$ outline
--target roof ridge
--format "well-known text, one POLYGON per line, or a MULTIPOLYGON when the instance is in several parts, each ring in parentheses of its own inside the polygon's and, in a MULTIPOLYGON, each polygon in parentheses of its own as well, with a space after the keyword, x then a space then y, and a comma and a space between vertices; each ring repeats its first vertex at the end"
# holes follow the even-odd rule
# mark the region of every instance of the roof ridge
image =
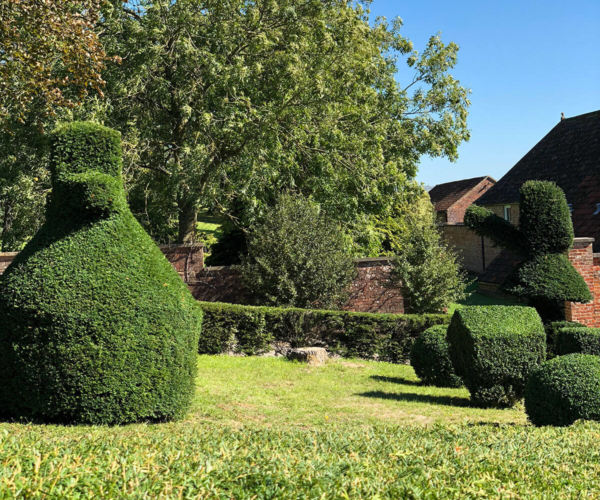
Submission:
POLYGON ((566 117, 559 122, 559 123, 564 121, 576 119, 584 117, 590 115, 596 114, 600 114, 600 110, 596 110, 596 111, 589 112, 578 115, 573 116, 568 118, 566 117))

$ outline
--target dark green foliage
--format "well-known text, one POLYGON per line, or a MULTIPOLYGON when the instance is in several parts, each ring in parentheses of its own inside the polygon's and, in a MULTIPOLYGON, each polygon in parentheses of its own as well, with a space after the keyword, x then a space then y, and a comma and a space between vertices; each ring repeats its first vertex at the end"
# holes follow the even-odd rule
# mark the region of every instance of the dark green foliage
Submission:
POLYGON ((357 272, 339 224, 324 216, 316 204, 304 198, 285 195, 280 198, 275 206, 267 210, 261 224, 252 229, 248 239, 248 254, 242 258, 241 274, 244 285, 249 290, 257 305, 280 306, 311 308, 334 308, 347 297, 347 289, 357 272))
POLYGON ((419 336, 415 341, 410 352, 410 362, 417 375, 425 385, 432 385, 440 387, 458 387, 462 386, 462 380, 456 375, 451 361, 449 355, 448 345, 446 337, 448 329, 446 325, 437 325, 428 329, 419 336))
POLYGON ((569 209, 564 192, 555 184, 550 182, 528 181, 523 184, 520 190, 520 216, 519 221, 520 231, 526 235, 527 252, 529 256, 542 256, 548 254, 560 254, 569 250, 573 243, 574 233, 569 209))
POLYGON ((582 325, 578 327, 565 327, 559 329, 556 344, 557 354, 560 356, 575 353, 595 355, 600 356, 600 328, 587 328, 582 325))
POLYGON ((526 250, 526 243, 524 235, 513 225, 490 210, 474 204, 468 207, 464 217, 464 224, 479 236, 489 238, 495 246, 509 248, 519 254, 523 254, 526 250))
POLYGON ((539 366, 530 373, 525 393, 525 410, 531 422, 537 426, 551 425, 556 426, 568 426, 580 419, 600 421, 600 357, 586 354, 570 354, 565 356, 560 356, 539 366))
POLYGON ((414 340, 425 330, 434 325, 449 323, 448 315, 404 315, 364 313, 246 306, 218 303, 201 302, 200 306, 204 310, 205 322, 199 344, 199 354, 218 354, 232 349, 250 355, 266 351, 272 342, 289 342, 292 347, 315 346, 323 345, 330 351, 346 357, 359 357, 399 363, 407 361, 414 340))
POLYGON ((543 324, 535 309, 529 307, 509 306, 472 306, 458 309, 452 318, 447 337, 450 347, 450 357, 457 375, 461 377, 471 394, 472 401, 476 404, 484 406, 511 406, 522 397, 528 373, 532 368, 545 360, 546 354, 546 342, 543 324))
POLYGON ((0 283, 0 409, 9 416, 69 423, 118 424, 143 420, 161 420, 182 417, 193 397, 197 347, 202 314, 184 283, 131 214, 125 202, 120 170, 120 145, 117 133, 100 125, 73 123, 58 130, 53 136, 52 167, 54 192, 45 224, 5 272, 0 283))
POLYGON ((586 282, 564 255, 573 244, 573 231, 569 208, 563 191, 553 183, 544 181, 528 181, 520 189, 520 228, 514 227, 487 209, 473 205, 467 209, 464 220, 466 225, 480 236, 491 238, 496 245, 510 249, 523 257, 523 261, 509 277, 503 285, 503 290, 516 295, 529 298, 546 322, 563 317, 562 303, 566 301, 587 303, 593 299, 586 282))
POLYGON ((525 296, 535 300, 543 300, 557 303, 566 301, 579 302, 590 302, 593 298, 590 291, 584 280, 565 255, 561 254, 549 254, 535 257, 520 264, 504 286, 504 290, 519 296, 525 296))
POLYGON ((216 266, 237 265, 241 264, 241 255, 247 253, 247 247, 246 234, 242 229, 226 226, 225 230, 216 243, 210 246, 210 253, 205 262, 209 266, 216 266))
POLYGON ((554 321, 556 322, 549 323, 545 325, 546 336, 547 342, 547 360, 552 359, 558 355, 556 348, 556 342, 558 335, 559 330, 563 328, 588 328, 576 322, 564 321, 554 321))

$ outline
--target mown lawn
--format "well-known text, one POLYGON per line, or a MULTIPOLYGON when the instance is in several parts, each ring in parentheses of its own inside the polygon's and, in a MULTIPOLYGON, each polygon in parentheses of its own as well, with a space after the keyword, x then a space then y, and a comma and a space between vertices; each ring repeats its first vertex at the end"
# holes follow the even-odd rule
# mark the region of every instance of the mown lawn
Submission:
POLYGON ((316 368, 272 358, 201 357, 198 391, 192 414, 183 422, 110 428, 0 424, 0 498, 151 498, 288 499, 321 498, 424 499, 517 498, 525 499, 600 498, 600 424, 584 423, 568 428, 535 428, 527 424, 521 409, 501 411, 469 408, 464 390, 423 388, 416 383, 411 367, 342 359, 316 368))

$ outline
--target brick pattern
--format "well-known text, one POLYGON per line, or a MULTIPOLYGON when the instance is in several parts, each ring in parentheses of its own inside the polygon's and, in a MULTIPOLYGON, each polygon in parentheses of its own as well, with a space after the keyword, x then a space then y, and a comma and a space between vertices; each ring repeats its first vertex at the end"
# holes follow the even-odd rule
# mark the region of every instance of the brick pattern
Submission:
POLYGON ((358 276, 351 285, 349 299, 342 309, 349 311, 389 313, 404 313, 404 302, 400 290, 390 286, 390 279, 391 265, 388 258, 378 258, 376 259, 357 259, 356 264, 357 266, 358 276))
POLYGON ((447 210, 447 223, 452 224, 462 224, 464 221, 464 216, 467 208, 478 200, 486 191, 492 187, 495 183, 491 178, 486 177, 476 186, 470 190, 451 206, 447 210))
MULTIPOLYGON (((238 273, 229 266, 211 267, 204 267, 204 252, 202 246, 174 245, 159 247, 188 286, 193 296, 200 301, 246 304, 250 302, 248 295, 241 285, 238 273)), ((400 291, 389 286, 389 275, 391 267, 388 258, 379 258, 375 259, 358 259, 356 264, 358 269, 358 278, 351 284, 350 297, 343 309, 351 311, 396 313, 400 314, 404 312, 404 304, 400 291)), ((13 253, 0 255, 0 275, 17 254, 13 253)))
POLYGON ((586 304, 565 302, 565 315, 567 320, 574 321, 584 324, 590 327, 600 328, 600 254, 594 254, 593 251, 594 238, 576 238, 573 247, 569 253, 569 258, 573 265, 584 278, 594 298, 592 302, 586 304))
POLYGON ((440 231, 444 240, 456 250, 459 255, 462 268, 470 272, 477 274, 482 273, 499 254, 502 248, 494 247, 489 239, 483 238, 484 246, 482 250, 482 238, 478 236, 462 224, 450 225, 443 224, 439 226, 440 231))

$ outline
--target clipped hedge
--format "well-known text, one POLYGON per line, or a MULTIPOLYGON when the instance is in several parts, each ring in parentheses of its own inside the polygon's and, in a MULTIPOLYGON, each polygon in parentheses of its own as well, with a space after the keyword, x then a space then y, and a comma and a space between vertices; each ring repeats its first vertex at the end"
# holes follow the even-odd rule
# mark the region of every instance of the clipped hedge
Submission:
POLYGON ((559 330, 563 328, 588 328, 580 324, 580 323, 568 321, 555 321, 545 325, 546 336, 547 342, 547 360, 552 359, 558 355, 556 346, 558 334, 559 330))
POLYGON ((566 327, 559 329, 556 343, 557 347, 557 352, 559 356, 576 353, 595 355, 600 355, 600 328, 587 328, 582 325, 578 327, 566 327))
POLYGON ((447 325, 437 325, 428 329, 424 332, 416 339, 410 352, 410 362, 416 373, 423 383, 427 385, 433 385, 439 387, 462 387, 462 380, 456 374, 449 356, 449 352, 447 340, 447 325))
POLYGON ((561 356, 545 363, 533 370, 530 374, 525 393, 525 410, 531 422, 537 426, 551 425, 558 426, 569 426, 579 419, 600 421, 600 357, 586 354, 570 354, 565 356, 561 356))
POLYGON ((522 397, 528 373, 534 367, 545 360, 546 352, 546 338, 544 328, 539 316, 534 308, 515 306, 472 306, 458 309, 452 318, 447 336, 450 347, 450 357, 457 375, 461 377, 470 393, 473 403, 483 406, 511 406, 522 397))
POLYGON ((53 191, 45 224, 15 259, 0 279, 0 413, 9 417, 65 423, 118 424, 141 421, 160 421, 182 417, 189 407, 195 391, 196 353, 203 315, 187 287, 134 217, 127 206, 121 173, 121 144, 118 132, 96 124, 72 123, 59 128, 52 136, 51 165, 53 191))
POLYGON ((204 354, 218 354, 232 350, 253 356, 270 349, 274 342, 290 343, 292 347, 313 346, 324 346, 331 352, 346 357, 358 357, 398 363, 407 362, 413 342, 423 331, 435 325, 448 324, 450 317, 441 314, 407 315, 361 313, 338 311, 310 310, 291 308, 257 307, 221 303, 198 302, 206 317, 199 344, 199 353, 204 354))

